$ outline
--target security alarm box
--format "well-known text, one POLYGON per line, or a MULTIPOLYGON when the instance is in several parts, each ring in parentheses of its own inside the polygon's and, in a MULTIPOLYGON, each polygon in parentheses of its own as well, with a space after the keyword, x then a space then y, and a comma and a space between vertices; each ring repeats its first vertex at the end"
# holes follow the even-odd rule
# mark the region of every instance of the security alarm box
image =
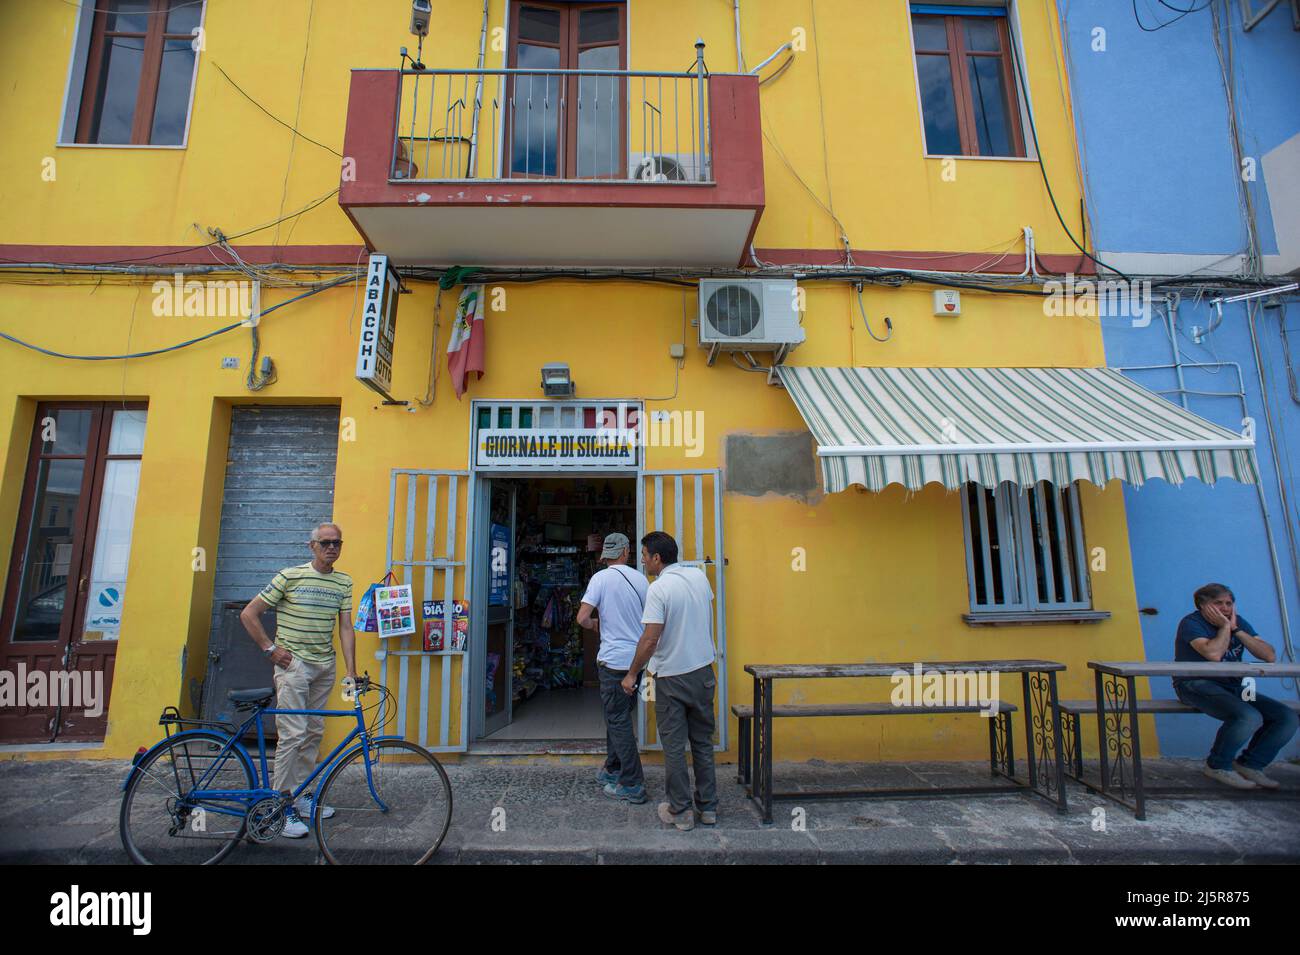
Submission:
POLYGON ((959 316, 961 312, 960 291, 953 289, 947 290, 937 290, 933 292, 933 315, 938 316, 959 316))

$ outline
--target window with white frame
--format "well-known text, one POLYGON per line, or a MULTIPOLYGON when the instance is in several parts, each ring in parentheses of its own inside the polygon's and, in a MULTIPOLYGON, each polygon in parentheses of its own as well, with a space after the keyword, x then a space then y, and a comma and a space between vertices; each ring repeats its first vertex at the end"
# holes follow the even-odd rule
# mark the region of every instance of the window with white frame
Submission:
POLYGON ((182 147, 186 144, 199 51, 203 48, 202 23, 206 0, 82 0, 74 42, 59 144, 182 147))
POLYGON ((966 554, 972 616, 987 613, 1025 613, 1088 610, 1092 605, 1077 487, 1073 484, 1063 489, 1042 481, 1027 489, 1008 482, 993 490, 970 482, 963 491, 963 513, 966 542, 966 554))

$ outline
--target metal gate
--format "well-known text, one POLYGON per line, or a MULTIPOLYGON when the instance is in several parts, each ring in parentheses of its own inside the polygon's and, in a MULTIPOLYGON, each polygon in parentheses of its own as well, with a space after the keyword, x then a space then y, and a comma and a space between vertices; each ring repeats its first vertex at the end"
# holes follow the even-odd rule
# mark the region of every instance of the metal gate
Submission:
MULTIPOLYGON (((465 556, 471 553, 474 510, 469 472, 395 469, 391 473, 387 551, 387 565, 401 583, 410 583, 418 612, 425 601, 443 600, 442 632, 447 638, 455 632, 452 610, 454 601, 467 599, 471 592, 470 568, 465 556), (458 522, 458 514, 468 515, 463 523, 458 522)), ((442 650, 425 650, 423 630, 413 635, 384 639, 376 655, 382 664, 382 681, 393 694, 396 711, 388 730, 438 753, 466 751, 469 737, 469 641, 453 649, 445 638, 442 650), (436 680, 439 691, 430 696, 436 680)), ((469 605, 470 617, 486 608, 469 605)), ((424 620, 425 614, 417 612, 416 620, 424 620)))
MULTIPOLYGON (((715 750, 726 750, 728 726, 726 645, 725 568, 726 561, 723 540, 721 469, 644 471, 638 483, 638 540, 651 531, 660 530, 671 534, 678 543, 680 565, 701 568, 709 578, 714 592, 714 639, 716 655, 717 691, 715 698, 715 750)), ((638 736, 644 749, 662 749, 654 724, 653 709, 643 691, 638 708, 638 736)))
MULTIPOLYGON (((282 567, 305 564, 312 556, 307 542, 315 524, 333 517, 339 418, 338 406, 244 406, 232 408, 229 444, 214 577, 213 600, 208 645, 210 653, 200 709, 206 713, 226 708, 229 704, 210 670, 221 663, 210 655, 222 653, 223 606, 229 602, 248 604, 282 567)), ((269 681, 270 665, 264 667, 269 681)))

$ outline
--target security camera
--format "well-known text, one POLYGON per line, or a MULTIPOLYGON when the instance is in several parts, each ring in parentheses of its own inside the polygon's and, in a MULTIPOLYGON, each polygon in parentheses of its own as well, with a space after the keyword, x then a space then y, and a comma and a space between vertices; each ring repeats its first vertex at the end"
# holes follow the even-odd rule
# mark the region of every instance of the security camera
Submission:
POLYGON ((412 0, 411 22, 409 30, 411 34, 420 37, 426 37, 429 33, 429 27, 432 11, 431 0, 412 0))

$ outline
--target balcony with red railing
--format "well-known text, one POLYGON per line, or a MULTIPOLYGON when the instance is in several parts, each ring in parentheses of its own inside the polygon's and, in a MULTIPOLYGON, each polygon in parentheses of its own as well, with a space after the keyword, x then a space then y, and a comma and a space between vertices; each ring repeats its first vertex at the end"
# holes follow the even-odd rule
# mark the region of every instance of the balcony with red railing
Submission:
POLYGON ((685 74, 619 70, 354 70, 351 78, 340 202, 369 247, 402 265, 735 267, 744 260, 764 203, 758 80, 751 75, 707 74, 700 56, 695 69, 685 74))

